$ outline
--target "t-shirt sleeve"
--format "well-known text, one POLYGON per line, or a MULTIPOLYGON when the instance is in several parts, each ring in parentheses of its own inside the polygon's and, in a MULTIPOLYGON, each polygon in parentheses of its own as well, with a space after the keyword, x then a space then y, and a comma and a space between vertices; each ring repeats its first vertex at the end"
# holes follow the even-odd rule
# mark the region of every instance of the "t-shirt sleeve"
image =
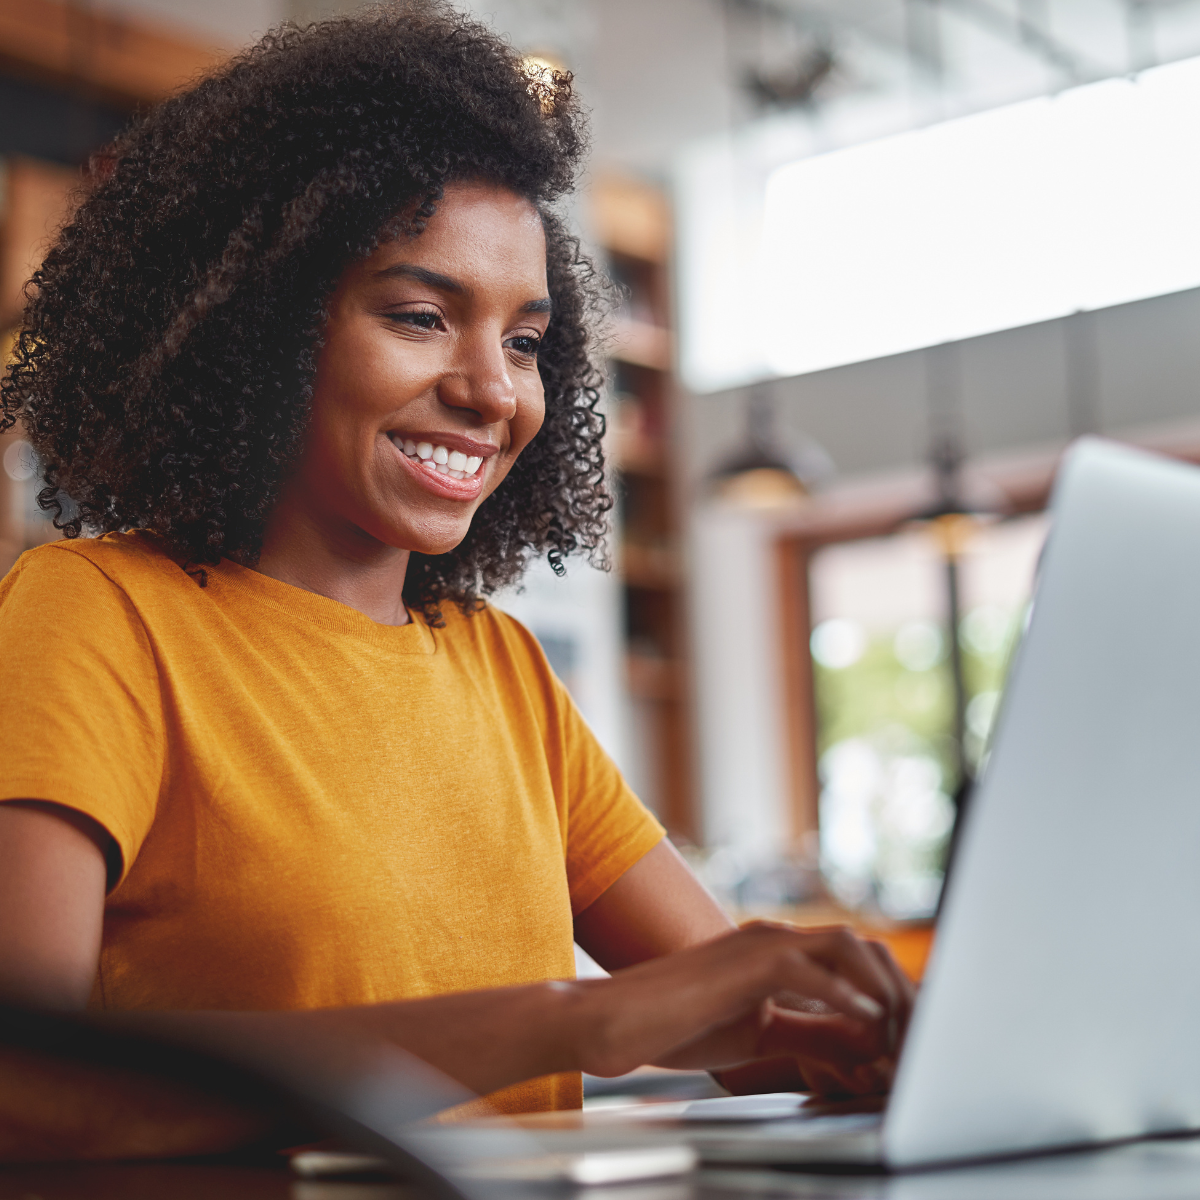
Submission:
POLYGON ((142 622, 125 592, 83 555, 57 543, 25 554, 0 585, 0 725, 6 736, 0 760, 0 800, 31 799, 54 802, 90 815, 112 835, 122 853, 122 877, 136 856, 154 818, 164 767, 164 727, 159 680, 153 651, 142 622))
POLYGON ((497 633, 512 666, 537 708, 547 761, 557 799, 572 912, 576 914, 584 910, 667 835, 664 828, 636 796, 579 711, 564 684, 556 677, 536 637, 512 616, 489 605, 489 621, 497 633))
POLYGON ((543 731, 547 758, 557 794, 572 912, 577 914, 588 907, 665 836, 665 830, 629 787, 614 762, 602 747, 563 684, 553 672, 535 636, 511 616, 493 610, 529 688, 537 695, 544 714, 543 731))
POLYGON ((564 745, 567 787, 566 864, 573 913, 577 914, 589 906, 665 836, 664 828, 633 793, 609 755, 603 749, 562 685, 557 684, 560 693, 559 710, 564 745))

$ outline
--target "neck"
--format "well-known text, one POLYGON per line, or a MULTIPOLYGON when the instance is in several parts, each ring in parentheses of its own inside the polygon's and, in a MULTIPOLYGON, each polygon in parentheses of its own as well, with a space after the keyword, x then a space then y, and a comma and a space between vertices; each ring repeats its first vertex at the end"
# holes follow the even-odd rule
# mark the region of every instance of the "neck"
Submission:
POLYGON ((409 559, 409 551, 388 546, 355 527, 331 528, 285 500, 278 506, 268 522, 262 550, 256 569, 263 574, 346 605, 383 625, 405 625, 410 619, 401 597, 409 559))

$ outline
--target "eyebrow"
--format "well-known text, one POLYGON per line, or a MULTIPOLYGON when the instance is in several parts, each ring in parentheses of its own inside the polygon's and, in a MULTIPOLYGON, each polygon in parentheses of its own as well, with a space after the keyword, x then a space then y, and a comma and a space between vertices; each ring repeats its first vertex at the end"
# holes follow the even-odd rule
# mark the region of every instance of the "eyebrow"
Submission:
POLYGON ((383 268, 375 273, 380 277, 406 277, 414 279, 436 289, 453 294, 467 294, 470 290, 461 282, 435 271, 412 264, 401 263, 383 268))
MULTIPOLYGON (((414 264, 400 263, 380 269, 377 273, 378 277, 386 278, 403 277, 410 278, 436 289, 453 295, 469 295, 471 289, 461 282, 447 275, 414 264)), ((539 299, 530 301, 520 307, 522 313, 551 313, 553 304, 549 297, 539 299)))

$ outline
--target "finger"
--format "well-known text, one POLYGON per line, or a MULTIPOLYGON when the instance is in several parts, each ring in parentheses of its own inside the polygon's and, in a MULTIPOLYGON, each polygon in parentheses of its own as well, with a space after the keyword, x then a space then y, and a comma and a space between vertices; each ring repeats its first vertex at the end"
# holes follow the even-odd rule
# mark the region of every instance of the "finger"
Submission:
POLYGON ((891 1052, 897 1053, 906 1033, 915 1000, 915 989, 885 943, 871 940, 866 943, 869 949, 875 956, 881 968, 892 981, 897 999, 896 1007, 892 1010, 890 1024, 892 1028, 889 1040, 891 1052))
POLYGON ((652 1059, 652 1065, 678 1070, 722 1070, 741 1065, 761 1057, 757 1049, 761 1034, 761 1019, 755 1013, 710 1030, 652 1059))
POLYGON ((861 1021, 880 1021, 886 1015, 888 994, 880 969, 872 956, 867 955, 859 941, 847 930, 824 930, 815 934, 777 923, 755 922, 738 934, 751 946, 758 944, 770 948, 763 951, 762 964, 772 968, 773 985, 769 994, 773 996, 793 992, 809 999, 823 1002, 836 1011, 861 1021))
POLYGON ((907 973, 900 965, 886 943, 879 941, 871 941, 870 944, 879 957, 884 968, 895 982, 902 999, 905 1011, 910 1015, 915 1002, 917 988, 907 973))
POLYGON ((894 1059, 881 1053, 878 1041, 863 1039, 860 1025, 857 1039, 850 1032, 854 1024, 841 1017, 821 1019, 779 1011, 760 1043, 760 1052, 777 1054, 787 1049, 795 1058, 812 1091, 825 1095, 844 1094, 854 1095, 873 1094, 889 1091, 894 1074, 894 1059))
MULTIPOLYGON (((593 981, 582 994, 585 1014, 589 1000, 602 1001, 599 1017, 585 1016, 604 1029, 604 1036, 591 1039, 587 1054, 591 1074, 612 1075, 644 1062, 663 1062, 678 1049, 702 1044, 707 1034, 723 1027, 736 1028, 740 1018, 759 1013, 763 1002, 779 992, 791 992, 820 1001, 850 1020, 882 1027, 886 1011, 881 1002, 805 952, 812 944, 833 963, 838 957, 826 935, 811 936, 789 927, 760 925, 716 939, 696 948, 615 972, 610 980, 593 981)), ((858 955, 867 956, 856 942, 858 955)))
POLYGON ((861 1087, 853 1072, 840 1070, 824 1063, 816 1063, 809 1060, 800 1060, 800 1069, 808 1086, 805 1090, 824 1098, 837 1099, 858 1095, 861 1087))
POLYGON ((888 961, 891 957, 882 943, 870 940, 865 943, 869 952, 875 955, 882 970, 892 979, 894 1002, 889 1008, 887 1019, 887 1054, 894 1056, 898 1053, 906 1020, 904 993, 899 984, 891 975, 888 961))
MULTIPOLYGON (((714 1028, 653 1058, 653 1065, 675 1069, 723 1069, 773 1056, 843 1063, 849 1072, 887 1053, 882 1023, 868 1023, 839 1014, 818 1015, 779 1009, 772 1001, 765 1001, 758 1012, 714 1028)), ((850 1077, 848 1073, 844 1081, 849 1088, 850 1077)))
POLYGON ((744 931, 772 931, 784 936, 790 935, 799 938, 806 954, 829 969, 853 982, 859 989, 890 1009, 899 1001, 894 981, 873 953, 868 950, 866 940, 857 936, 848 926, 832 926, 816 928, 800 928, 783 922, 758 920, 743 926, 744 931))
POLYGON ((748 1095, 784 1092, 804 1092, 812 1090, 807 1079, 801 1072, 798 1059, 791 1057, 780 1057, 769 1059, 762 1059, 713 1072, 714 1076, 719 1084, 734 1095, 748 1095))
POLYGON ((806 1059, 796 1059, 798 1066, 808 1085, 805 1089, 820 1096, 832 1099, 841 1097, 879 1094, 888 1090, 890 1076, 887 1069, 875 1063, 852 1064, 806 1059))
POLYGON ((870 950, 866 941, 858 937, 847 927, 833 927, 826 929, 804 931, 804 949, 808 956, 850 982, 861 992, 873 998, 889 1013, 898 1012, 902 998, 895 981, 875 953, 870 950))
POLYGON ((773 1008, 769 1021, 763 1024, 756 1048, 757 1055, 787 1055, 848 1063, 853 1067, 872 1061, 887 1053, 884 1027, 880 1024, 868 1024, 838 1015, 818 1016, 773 1008))

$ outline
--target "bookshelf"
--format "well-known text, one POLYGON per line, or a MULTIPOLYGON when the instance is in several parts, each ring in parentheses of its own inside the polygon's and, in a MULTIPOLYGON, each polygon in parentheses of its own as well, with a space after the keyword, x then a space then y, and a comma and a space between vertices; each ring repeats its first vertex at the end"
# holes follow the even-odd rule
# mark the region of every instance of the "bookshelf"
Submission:
POLYGON ((610 276, 625 296, 610 347, 610 451, 619 499, 615 524, 624 616, 625 683, 641 758, 640 782, 646 799, 676 838, 698 841, 688 647, 681 531, 682 478, 677 463, 677 390, 673 373, 670 294, 671 221, 668 203, 662 192, 637 180, 608 176, 594 181, 590 194, 593 224, 610 276))
MULTIPOLYGON (((29 155, 0 155, 0 361, 6 362, 23 303, 21 291, 67 212, 71 192, 81 183, 80 164, 95 147, 88 139, 104 142, 134 110, 160 101, 228 56, 230 48, 213 45, 182 29, 68 0, 0 0, 0 80, 26 90, 24 103, 32 104, 29 125, 41 131, 29 146, 29 155), (76 115, 63 128, 62 106, 76 115)), ((59 536, 33 501, 40 482, 30 471, 19 427, 0 436, 0 575, 4 574, 23 550, 59 536)))
MULTIPOLYGON (((6 365, 23 304, 22 290, 67 212, 70 196, 81 180, 80 170, 18 156, 0 159, 0 172, 4 184, 0 212, 0 366, 6 365)), ((7 572, 23 550, 60 536, 51 523, 35 504, 35 495, 42 482, 32 471, 36 461, 30 456, 19 426, 0 435, 0 576, 7 572)))

